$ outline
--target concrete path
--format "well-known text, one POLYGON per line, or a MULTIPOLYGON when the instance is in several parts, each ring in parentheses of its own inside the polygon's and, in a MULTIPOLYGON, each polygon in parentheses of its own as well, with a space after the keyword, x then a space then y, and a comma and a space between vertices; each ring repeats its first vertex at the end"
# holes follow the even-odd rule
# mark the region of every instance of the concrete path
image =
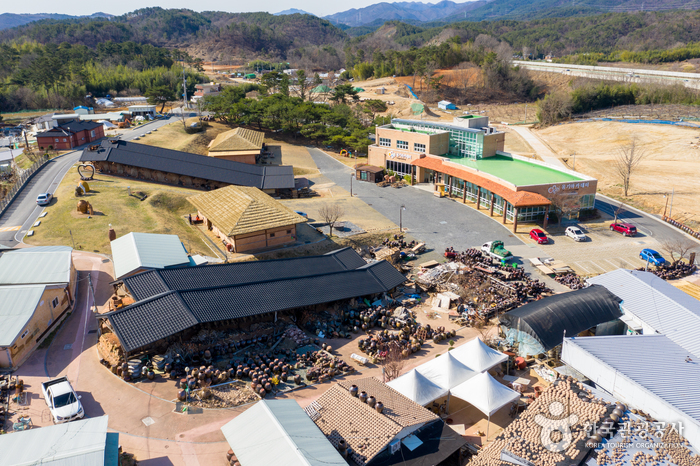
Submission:
POLYGON ((545 162, 560 168, 568 168, 542 139, 531 131, 530 127, 522 126, 510 126, 509 128, 518 133, 533 149, 538 156, 545 162))

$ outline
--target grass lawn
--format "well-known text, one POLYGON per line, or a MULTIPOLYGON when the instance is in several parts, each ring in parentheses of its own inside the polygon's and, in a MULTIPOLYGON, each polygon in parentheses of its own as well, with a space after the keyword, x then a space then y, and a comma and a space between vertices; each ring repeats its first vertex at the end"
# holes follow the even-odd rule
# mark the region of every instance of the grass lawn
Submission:
POLYGON ((34 228, 35 234, 31 237, 25 237, 25 242, 32 245, 65 245, 72 246, 71 233, 77 249, 107 254, 111 254, 108 233, 110 223, 119 237, 132 232, 171 234, 177 235, 191 254, 213 255, 212 251, 205 245, 197 232, 188 225, 183 216, 195 211, 186 198, 200 191, 99 175, 95 180, 88 182, 92 191, 78 198, 74 194, 74 188, 80 180, 75 169, 71 169, 60 185, 51 204, 46 207, 47 216, 41 219, 41 225, 34 228), (78 213, 76 207, 81 198, 93 205, 94 214, 91 219, 86 215, 78 213), (132 195, 138 193, 148 194, 143 202, 132 195), (127 195, 127 186, 131 187, 132 196, 127 195))

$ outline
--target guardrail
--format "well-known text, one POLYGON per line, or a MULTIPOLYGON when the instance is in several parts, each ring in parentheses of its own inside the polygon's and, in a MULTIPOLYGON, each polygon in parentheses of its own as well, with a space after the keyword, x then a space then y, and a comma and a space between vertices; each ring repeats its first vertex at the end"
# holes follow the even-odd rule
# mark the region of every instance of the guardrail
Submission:
POLYGON ((2 216, 7 208, 14 200, 17 195, 24 187, 31 178, 33 178, 34 174, 41 169, 44 165, 50 161, 50 158, 46 156, 42 156, 41 160, 36 162, 28 169, 23 172, 2 201, 0 201, 0 216, 2 216))

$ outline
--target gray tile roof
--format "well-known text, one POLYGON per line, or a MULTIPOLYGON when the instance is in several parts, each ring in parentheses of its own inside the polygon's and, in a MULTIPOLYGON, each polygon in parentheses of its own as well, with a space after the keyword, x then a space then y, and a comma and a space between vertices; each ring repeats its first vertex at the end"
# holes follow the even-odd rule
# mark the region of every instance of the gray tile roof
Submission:
POLYGON ((293 166, 268 166, 254 165, 226 160, 131 142, 106 140, 95 150, 85 149, 80 160, 84 162, 88 161, 107 161, 151 170, 155 170, 236 185, 256 187, 260 189, 273 189, 294 188, 293 166))
POLYGON ((199 323, 177 293, 172 292, 167 294, 147 300, 109 314, 109 319, 125 349, 129 350, 136 349, 187 329, 199 323))
MULTIPOLYGON (((572 345, 581 349, 617 372, 616 376, 625 378, 642 387, 647 391, 695 420, 700 422, 700 361, 685 362, 689 352, 664 335, 653 334, 637 336, 614 336, 566 338, 562 360, 570 364, 568 346, 572 345)), ((573 367, 588 377, 596 378, 591 372, 596 367, 573 367)), ((615 385, 619 388, 624 388, 627 384, 616 378, 615 385)), ((636 407, 647 411, 646 405, 636 407)))
POLYGON ((232 286, 264 281, 306 276, 350 270, 367 265, 365 261, 353 249, 348 247, 319 256, 312 256, 264 261, 254 261, 200 266, 195 269, 189 267, 150 271, 125 278, 124 283, 137 301, 171 290, 183 291, 224 286, 232 286))
MULTIPOLYGON (((405 281, 405 277, 387 262, 383 261, 353 270, 325 271, 317 268, 308 272, 309 276, 300 276, 297 268, 293 267, 294 262, 266 261, 287 270, 287 276, 269 277, 263 281, 251 282, 243 274, 241 283, 220 285, 210 282, 202 289, 170 290, 163 294, 139 301, 128 307, 106 314, 116 334, 127 351, 131 351, 177 333, 197 324, 257 315, 385 292, 405 281)), ((159 276, 148 282, 149 289, 154 288, 163 277, 159 276)), ((156 271, 159 275, 176 269, 156 271)), ((200 270, 208 268, 204 266, 191 269, 200 270)), ((134 276, 144 276, 153 272, 134 276)), ((126 278, 127 287, 130 278, 126 278)), ((211 266, 221 268, 226 266, 211 266)))
POLYGON ((588 279, 588 283, 602 285, 622 300, 621 306, 625 312, 631 314, 651 327, 656 331, 667 336, 696 357, 700 358, 700 338, 697 333, 700 328, 700 302, 652 273, 632 270, 620 269, 588 279))

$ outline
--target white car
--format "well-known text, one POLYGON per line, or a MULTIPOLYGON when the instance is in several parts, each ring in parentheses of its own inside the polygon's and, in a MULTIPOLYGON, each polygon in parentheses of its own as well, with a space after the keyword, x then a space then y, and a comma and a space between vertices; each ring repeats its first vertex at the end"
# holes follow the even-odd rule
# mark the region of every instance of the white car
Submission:
POLYGON ((577 242, 583 241, 587 241, 587 237, 582 231, 579 227, 573 226, 569 226, 571 227, 567 227, 565 231, 565 235, 573 239, 577 242))
POLYGON ((85 414, 80 399, 81 397, 76 394, 66 376, 41 383, 43 394, 50 411, 54 423, 57 424, 83 418, 85 414))

